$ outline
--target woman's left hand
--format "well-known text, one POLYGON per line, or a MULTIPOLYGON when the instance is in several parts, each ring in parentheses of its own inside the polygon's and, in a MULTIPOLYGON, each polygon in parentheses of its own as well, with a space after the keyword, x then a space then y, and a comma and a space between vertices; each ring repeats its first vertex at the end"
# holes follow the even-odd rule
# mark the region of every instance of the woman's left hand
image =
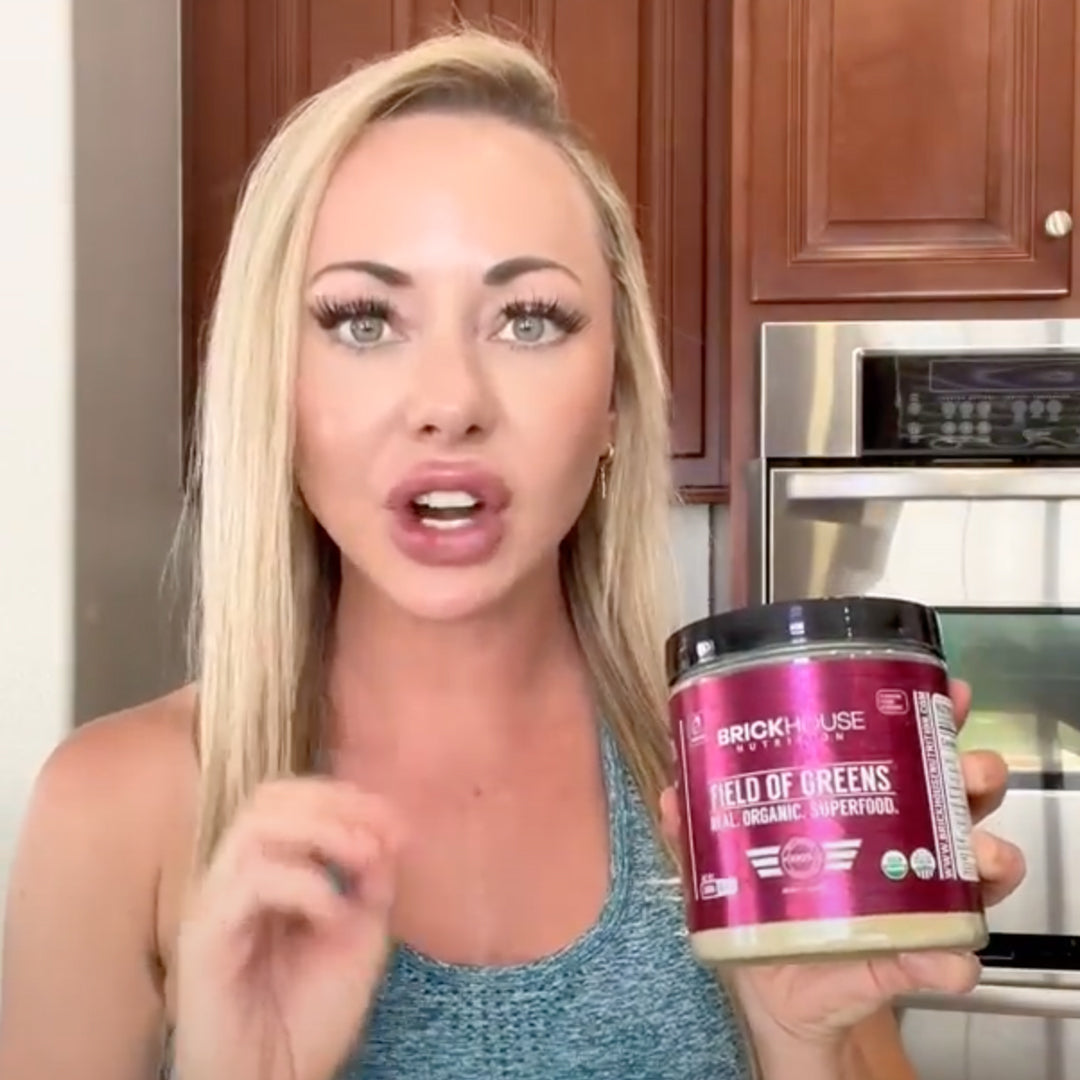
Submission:
MULTIPOLYGON (((973 953, 915 952, 865 960, 780 965, 746 966, 733 970, 735 988, 759 1050, 777 1043, 793 1048, 837 1045, 848 1029, 890 1003, 895 997, 920 990, 962 993, 976 986, 980 964, 973 953)), ((1015 845, 977 828, 972 841, 987 906, 994 905, 1014 891, 1023 880, 1025 869, 1022 853, 1015 845)), ((973 751, 960 757, 964 779, 974 821, 978 822, 999 807, 1006 791, 1007 771, 1003 758, 990 751, 973 751)), ((671 788, 660 799, 665 834, 678 845, 679 817, 677 801, 671 788)), ((958 727, 966 720, 972 698, 967 684, 955 680, 950 687, 958 727)))

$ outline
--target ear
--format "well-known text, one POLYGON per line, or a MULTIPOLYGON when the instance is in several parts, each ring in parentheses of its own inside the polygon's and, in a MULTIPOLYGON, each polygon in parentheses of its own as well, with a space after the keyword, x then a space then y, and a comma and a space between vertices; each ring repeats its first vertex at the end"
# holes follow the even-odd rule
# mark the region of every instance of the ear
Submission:
POLYGON ((615 441, 617 424, 617 417, 613 404, 608 412, 605 433, 605 447, 614 445, 615 441))

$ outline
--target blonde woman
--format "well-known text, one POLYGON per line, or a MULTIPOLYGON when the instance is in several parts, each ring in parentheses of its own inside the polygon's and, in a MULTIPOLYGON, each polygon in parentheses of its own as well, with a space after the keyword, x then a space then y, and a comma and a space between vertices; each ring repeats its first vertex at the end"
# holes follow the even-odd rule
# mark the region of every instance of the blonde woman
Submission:
MULTIPOLYGON (((893 994, 922 985, 963 990, 976 978, 974 958, 949 955, 733 972, 741 1022, 720 983, 690 958, 660 818, 671 831, 661 638, 670 627, 665 563, 670 499, 663 372, 632 217, 609 175, 567 127, 547 71, 523 49, 470 33, 427 43, 352 74, 298 110, 263 153, 247 185, 220 279, 201 408, 197 674, 193 688, 81 729, 54 754, 38 780, 12 879, 5 946, 0 1071, 5 1080, 150 1080, 161 1064, 182 1080, 575 1080, 744 1080, 753 1050, 766 1080, 862 1080, 907 1070, 887 1008, 893 994)), ((981 834, 977 848, 991 903, 1021 879, 1021 856, 1010 845, 981 834)), ((1005 783, 1001 759, 983 754, 965 762, 977 813, 995 804, 1005 783)))

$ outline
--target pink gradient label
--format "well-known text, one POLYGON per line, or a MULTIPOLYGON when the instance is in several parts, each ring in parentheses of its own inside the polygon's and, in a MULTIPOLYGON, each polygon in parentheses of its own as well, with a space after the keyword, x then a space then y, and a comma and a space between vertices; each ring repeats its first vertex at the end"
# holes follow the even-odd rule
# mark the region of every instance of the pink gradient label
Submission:
POLYGON ((971 823, 959 768, 951 703, 944 670, 915 660, 815 659, 705 676, 672 696, 670 708, 688 880, 687 921, 691 932, 774 922, 887 914, 981 912, 982 904, 970 838, 971 823))

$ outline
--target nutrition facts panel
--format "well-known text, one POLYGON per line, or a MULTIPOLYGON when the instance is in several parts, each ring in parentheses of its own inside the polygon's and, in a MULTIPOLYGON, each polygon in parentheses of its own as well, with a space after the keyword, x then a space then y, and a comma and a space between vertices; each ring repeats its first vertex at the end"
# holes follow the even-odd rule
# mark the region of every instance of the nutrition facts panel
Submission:
POLYGON ((914 706, 918 722, 928 794, 936 844, 936 856, 940 878, 978 881, 976 862, 968 839, 971 827, 970 815, 960 769, 951 701, 943 695, 919 691, 914 694, 914 706))

